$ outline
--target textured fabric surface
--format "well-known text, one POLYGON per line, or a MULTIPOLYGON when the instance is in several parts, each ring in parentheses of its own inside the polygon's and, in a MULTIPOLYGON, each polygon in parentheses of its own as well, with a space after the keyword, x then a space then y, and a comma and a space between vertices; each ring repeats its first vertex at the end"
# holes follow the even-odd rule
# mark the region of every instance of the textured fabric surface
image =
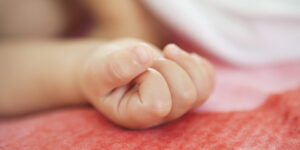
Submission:
POLYGON ((273 95, 268 98, 263 105, 253 110, 222 113, 206 112, 192 112, 177 120, 162 126, 147 130, 136 131, 124 129, 116 126, 107 120, 99 113, 93 109, 88 107, 72 108, 67 108, 33 115, 26 117, 0 121, 0 149, 47 149, 51 150, 56 149, 154 149, 281 149, 296 150, 300 149, 300 89, 281 94, 273 95))
POLYGON ((274 65, 262 66, 250 68, 235 68, 231 66, 227 67, 223 65, 217 64, 215 65, 216 69, 216 83, 214 92, 210 98, 203 106, 198 108, 203 111, 220 112, 226 112, 244 110, 250 110, 255 108, 263 104, 267 97, 272 93, 280 93, 288 90, 293 89, 300 87, 300 59, 298 61, 274 65))

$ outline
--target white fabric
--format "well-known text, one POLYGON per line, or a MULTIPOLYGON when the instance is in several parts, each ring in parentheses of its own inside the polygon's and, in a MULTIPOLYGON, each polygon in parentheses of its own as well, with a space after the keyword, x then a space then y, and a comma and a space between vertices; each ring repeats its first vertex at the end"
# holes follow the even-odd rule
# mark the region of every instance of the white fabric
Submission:
POLYGON ((256 65, 267 64, 300 59, 300 0, 213 0, 144 0, 144 2, 153 12, 170 26, 176 29, 192 39, 196 44, 203 45, 213 54, 238 65, 256 65))

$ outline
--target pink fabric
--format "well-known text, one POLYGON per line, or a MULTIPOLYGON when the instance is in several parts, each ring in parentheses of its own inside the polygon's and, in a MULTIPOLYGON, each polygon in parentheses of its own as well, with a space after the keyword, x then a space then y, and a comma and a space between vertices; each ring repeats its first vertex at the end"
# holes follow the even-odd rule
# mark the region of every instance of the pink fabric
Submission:
POLYGON ((278 65, 274 65, 251 68, 246 68, 230 67, 218 64, 216 64, 216 74, 217 80, 215 90, 213 94, 204 106, 198 109, 205 111, 222 111, 247 110, 252 109, 257 107, 262 104, 269 94, 274 93, 282 92, 287 90, 296 88, 300 87, 300 59, 299 61, 282 64, 278 65))
POLYGON ((84 107, 80 108, 69 108, 42 113, 22 118, 3 121, 0 122, 0 149, 42 149, 46 150, 63 149, 111 149, 115 150, 124 149, 149 149, 153 150, 160 149, 225 149, 265 149, 300 150, 300 89, 282 94, 273 95, 260 107, 253 110, 225 113, 207 113, 193 112, 186 115, 180 119, 159 127, 146 130, 137 131, 124 129, 114 125, 102 117, 100 113, 91 108, 84 107))

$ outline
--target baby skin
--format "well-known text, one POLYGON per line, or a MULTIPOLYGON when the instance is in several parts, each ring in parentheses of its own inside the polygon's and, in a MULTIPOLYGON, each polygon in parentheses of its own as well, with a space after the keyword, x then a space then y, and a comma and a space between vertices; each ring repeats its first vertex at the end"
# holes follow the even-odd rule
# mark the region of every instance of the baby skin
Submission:
POLYGON ((187 112, 203 104, 208 98, 213 89, 214 81, 214 70, 211 64, 203 58, 195 54, 190 54, 184 51, 174 44, 169 44, 161 50, 147 43, 133 39, 123 39, 109 42, 99 42, 94 40, 55 42, 40 42, 41 44, 26 42, 16 44, 8 43, 3 43, 1 47, 0 62, 2 71, 0 81, 2 85, 0 87, 0 114, 4 116, 17 115, 62 106, 90 103, 107 118, 115 123, 124 127, 136 129, 152 127, 178 118, 187 112))

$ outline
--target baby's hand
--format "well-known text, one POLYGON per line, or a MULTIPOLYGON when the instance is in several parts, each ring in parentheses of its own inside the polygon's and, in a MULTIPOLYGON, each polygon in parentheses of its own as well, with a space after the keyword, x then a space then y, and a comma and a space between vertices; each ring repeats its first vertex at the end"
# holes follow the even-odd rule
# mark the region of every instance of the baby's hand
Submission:
POLYGON ((152 46, 141 42, 124 40, 108 44, 99 48, 88 55, 79 72, 79 76, 80 86, 89 101, 101 112, 108 118, 119 125, 129 128, 145 128, 150 127, 178 118, 188 111, 201 105, 209 96, 213 88, 214 78, 214 74, 213 67, 205 60, 194 54, 189 54, 172 44, 166 46, 163 52, 163 56, 152 46))

